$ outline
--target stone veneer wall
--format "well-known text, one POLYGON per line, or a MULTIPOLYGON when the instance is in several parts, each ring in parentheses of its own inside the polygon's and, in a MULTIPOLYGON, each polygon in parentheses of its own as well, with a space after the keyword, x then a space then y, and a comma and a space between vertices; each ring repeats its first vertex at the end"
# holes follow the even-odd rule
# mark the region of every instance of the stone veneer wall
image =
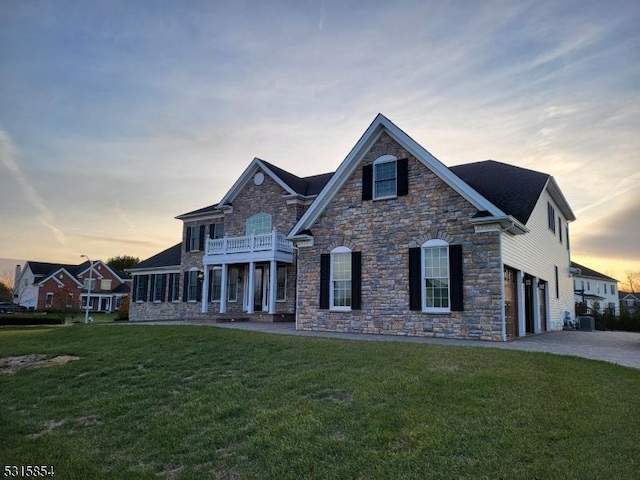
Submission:
POLYGON ((304 247, 299 250, 299 294, 298 329, 310 330, 463 338, 502 341, 502 321, 501 312, 503 272, 500 257, 500 240, 498 232, 475 233, 469 220, 477 211, 474 207, 406 151, 385 133, 378 140, 311 229, 316 243, 313 247, 304 247), (441 238, 452 244, 461 244, 463 249, 464 311, 445 314, 433 314, 409 310, 409 248, 418 247, 430 238, 441 238), (362 252, 362 309, 349 312, 335 312, 319 309, 320 255, 340 245, 362 252), (363 166, 386 154, 394 155, 398 158, 409 158, 409 195, 378 201, 361 201, 363 166))

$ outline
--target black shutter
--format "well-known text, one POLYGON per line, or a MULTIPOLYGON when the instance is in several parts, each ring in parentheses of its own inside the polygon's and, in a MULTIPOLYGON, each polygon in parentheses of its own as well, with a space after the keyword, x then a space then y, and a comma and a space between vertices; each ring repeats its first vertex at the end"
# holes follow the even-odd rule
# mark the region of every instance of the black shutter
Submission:
POLYGON ((201 225, 199 231, 199 250, 204 252, 205 248, 205 225, 201 225))
POLYGON ((422 310, 421 285, 422 282, 421 277, 421 248, 417 247, 418 248, 409 248, 409 306, 410 310, 422 310))
POLYGON ((408 193, 408 158, 397 160, 397 196, 406 196, 408 193))
MULTIPOLYGON (((196 301, 200 302, 202 299, 202 293, 203 279, 198 274, 197 279, 197 284, 196 301)), ((204 231, 204 225, 201 230, 204 231)))
POLYGON ((453 311, 464 311, 463 296, 463 284, 462 245, 449 245, 450 287, 451 309, 453 311))
POLYGON ((183 272, 184 277, 183 280, 183 302, 187 302, 188 296, 188 283, 189 273, 190 272, 187 271, 183 272))
POLYGON ((174 274, 169 274, 168 277, 167 299, 167 301, 171 301, 173 300, 172 295, 175 276, 174 274))
POLYGON ((321 254, 320 275, 320 302, 319 309, 329 309, 329 293, 330 271, 330 254, 321 254))
POLYGON ((155 287, 157 279, 157 275, 150 275, 150 299, 152 302, 155 301, 155 287))
POLYGON ((209 225, 209 238, 214 239, 215 237, 215 223, 213 223, 209 225))
POLYGON ((186 227, 185 249, 185 252, 189 252, 190 251, 191 235, 191 227, 187 226, 186 227))
POLYGON ((351 267, 352 271, 351 276, 351 294, 352 298, 351 305, 352 310, 361 310, 361 292, 362 288, 361 273, 361 252, 352 252, 351 257, 351 267))
POLYGON ((138 275, 134 275, 133 277, 132 286, 132 294, 131 296, 133 300, 133 302, 136 302, 138 300, 137 295, 137 288, 139 276, 138 275))
POLYGON ((373 186, 373 165, 365 165, 362 169, 362 201, 372 200, 373 186))

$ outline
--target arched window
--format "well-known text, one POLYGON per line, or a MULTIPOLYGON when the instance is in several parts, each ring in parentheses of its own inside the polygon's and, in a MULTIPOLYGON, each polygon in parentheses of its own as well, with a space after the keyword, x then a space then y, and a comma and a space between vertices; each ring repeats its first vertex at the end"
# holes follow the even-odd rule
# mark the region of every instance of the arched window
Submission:
POLYGON ((249 217, 246 221, 246 235, 250 235, 253 234, 257 235, 266 234, 271 232, 271 215, 264 213, 259 213, 249 217))
POLYGON ((449 261, 449 244, 443 240, 436 239, 427 241, 421 246, 422 260, 422 291, 423 311, 436 312, 446 312, 450 311, 450 284, 449 261))

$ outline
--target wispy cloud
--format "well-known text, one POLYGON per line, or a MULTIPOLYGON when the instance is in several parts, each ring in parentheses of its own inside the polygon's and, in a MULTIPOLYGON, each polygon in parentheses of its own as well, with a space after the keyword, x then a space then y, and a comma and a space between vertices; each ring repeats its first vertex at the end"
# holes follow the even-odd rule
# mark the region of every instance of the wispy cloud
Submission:
POLYGON ((55 225, 55 219, 53 213, 49 210, 44 201, 30 183, 26 176, 24 175, 16 161, 16 150, 10 137, 4 130, 0 130, 0 161, 15 179, 24 193, 26 200, 39 212, 38 219, 43 225, 50 229, 58 241, 61 245, 65 245, 65 236, 62 230, 55 225))

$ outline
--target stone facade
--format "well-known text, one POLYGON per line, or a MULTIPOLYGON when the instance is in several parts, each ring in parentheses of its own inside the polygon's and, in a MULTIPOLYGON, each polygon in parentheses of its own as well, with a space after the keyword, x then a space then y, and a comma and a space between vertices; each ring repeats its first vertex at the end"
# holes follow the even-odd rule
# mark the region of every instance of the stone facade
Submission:
POLYGON ((500 255, 500 233, 495 230, 476 234, 470 220, 478 211, 452 188, 406 151, 384 132, 313 225, 314 247, 300 247, 298 270, 299 293, 298 328, 305 330, 332 331, 479 339, 502 341, 502 265, 500 255), (443 314, 426 313, 409 309, 409 248, 421 246, 428 239, 442 239, 452 244, 461 244, 463 253, 464 310, 443 314), (319 309, 320 273, 320 256, 338 246, 345 246, 362 254, 362 309, 342 312, 319 309), (381 155, 393 155, 399 158, 408 158, 409 195, 389 199, 362 201, 362 165, 370 165, 381 155))

